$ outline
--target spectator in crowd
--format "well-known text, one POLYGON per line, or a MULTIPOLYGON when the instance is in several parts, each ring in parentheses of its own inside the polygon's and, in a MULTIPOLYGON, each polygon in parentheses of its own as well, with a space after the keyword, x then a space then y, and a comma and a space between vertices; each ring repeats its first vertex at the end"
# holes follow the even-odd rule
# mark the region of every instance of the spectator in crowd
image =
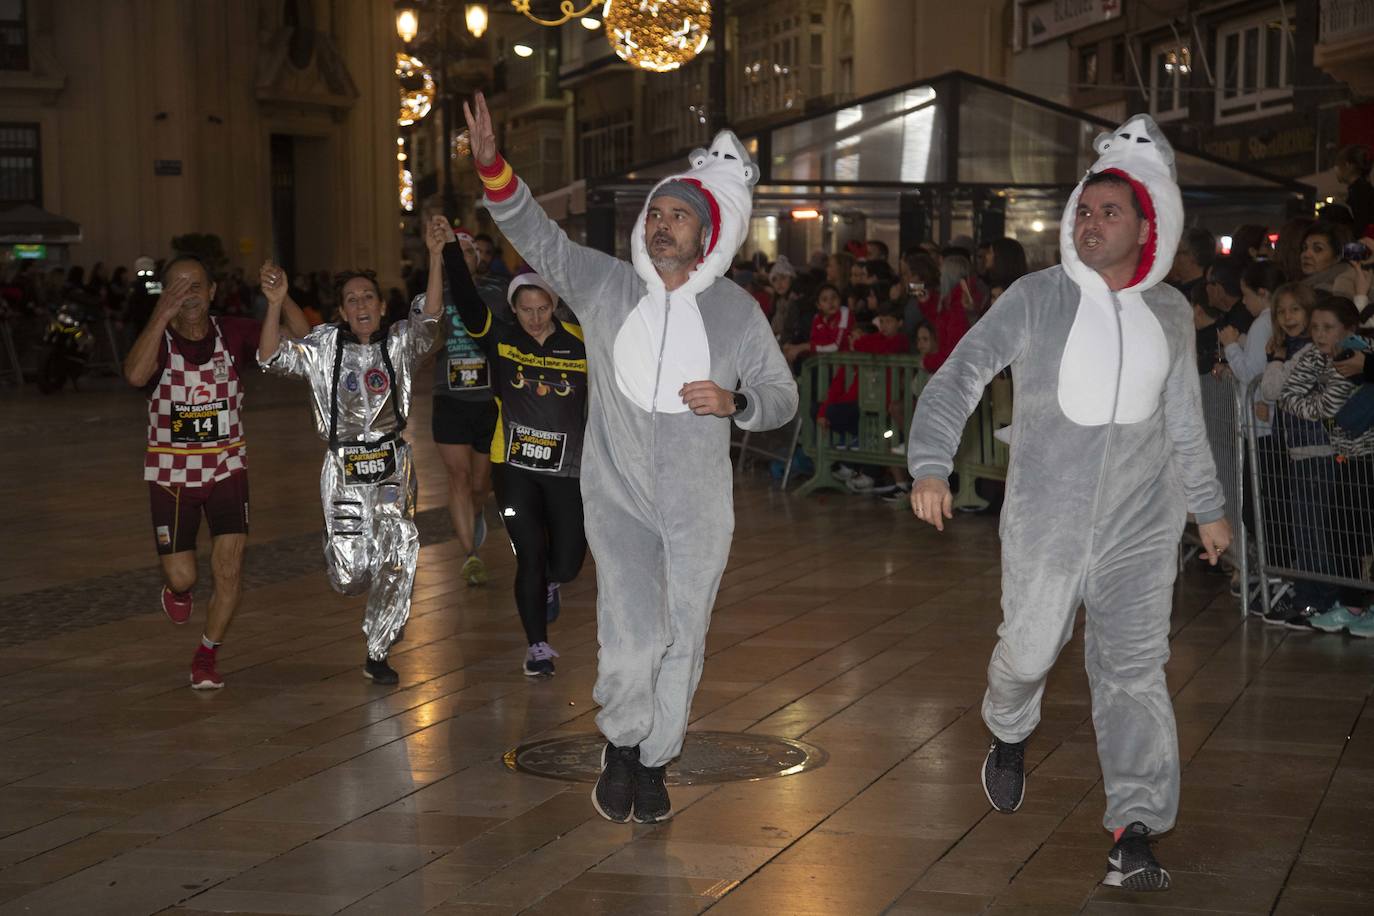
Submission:
POLYGON ((985 240, 978 243, 974 259, 975 273, 981 278, 988 281, 994 260, 994 240, 985 240))
POLYGON ((1243 263, 1238 257, 1226 255, 1215 258, 1207 270, 1206 287, 1209 304, 1213 310, 1222 314, 1221 324, 1233 327, 1242 334, 1247 332, 1253 319, 1243 303, 1241 284, 1243 263))
POLYGON ((478 277, 489 274, 504 279, 507 283, 511 277, 511 271, 504 261, 492 237, 486 233, 479 233, 474 236, 474 243, 477 249, 479 257, 478 268, 478 277))
POLYGON ((115 268, 111 276, 108 288, 108 303, 112 311, 123 314, 130 294, 130 287, 127 267, 120 265, 115 268))
POLYGON ((85 285, 86 294, 92 303, 103 306, 106 304, 109 282, 105 267, 102 261, 97 261, 92 267, 85 285))
POLYGON ((951 249, 944 257, 941 266, 940 289, 942 300, 947 300, 964 312, 967 325, 970 326, 980 318, 986 306, 986 300, 980 300, 973 289, 972 264, 969 257, 951 249))
POLYGON ((811 303, 805 302, 793 267, 785 256, 779 256, 766 275, 767 286, 771 294, 772 309, 771 322, 775 336, 781 344, 796 344, 808 339, 813 308, 811 303))
POLYGON ((866 243, 866 258, 870 261, 879 261, 884 263, 891 267, 890 260, 890 251, 888 246, 884 241, 877 239, 869 239, 866 243))
MULTIPOLYGON (((791 295, 787 303, 774 303, 773 327, 780 346, 786 355, 789 346, 803 345, 809 342, 812 324, 817 312, 817 300, 819 288, 825 284, 814 284, 809 277, 794 278, 790 291, 791 295)), ((800 368, 801 358, 789 360, 795 372, 800 368)))
POLYGON ((1232 239, 1230 254, 1246 262, 1257 260, 1273 260, 1275 252, 1269 237, 1269 229, 1265 226, 1254 224, 1245 224, 1235 229, 1232 239))
POLYGON ((989 307, 1016 280, 1028 273, 1027 258, 1023 246, 1014 239, 1002 237, 990 243, 984 273, 989 289, 989 307))
POLYGON ((1317 290, 1353 300, 1356 293, 1355 284, 1355 270, 1352 265, 1341 260, 1343 246, 1350 242, 1352 237, 1348 227, 1323 220, 1318 220, 1307 227, 1302 236, 1302 245, 1299 259, 1302 281, 1317 290))
MULTIPOLYGON (((1222 347, 1232 374, 1245 386, 1263 373, 1268 361, 1269 347, 1273 336, 1272 305, 1273 294, 1284 282, 1283 274, 1276 264, 1265 261, 1254 261, 1245 266, 1240 278, 1241 302, 1251 319, 1251 324, 1244 333, 1229 321, 1218 330, 1218 340, 1222 347)), ((1267 425, 1262 427, 1262 435, 1267 435, 1267 425)), ((1257 392, 1256 404, 1263 404, 1257 392)))
MULTIPOLYGON (((1362 556, 1369 549, 1371 524, 1371 485, 1374 481, 1374 426, 1355 433, 1338 422, 1338 415, 1357 390, 1357 384, 1337 370, 1335 362, 1349 360, 1354 349, 1368 349, 1368 342, 1356 336, 1360 318, 1352 302, 1344 297, 1332 296, 1317 300, 1310 313, 1311 345, 1300 351, 1277 399, 1280 410, 1298 419, 1322 424, 1329 444, 1326 449, 1310 448, 1311 457, 1295 462, 1294 529, 1299 569, 1342 578, 1359 579, 1362 556)), ((1292 600, 1280 599, 1265 621, 1301 630, 1345 631, 1357 637, 1374 638, 1374 616, 1362 605, 1356 611, 1340 601, 1340 590, 1329 583, 1300 580, 1292 600)), ((1346 596, 1367 603, 1368 595, 1346 596)))
POLYGON ((1226 315, 1212 307, 1207 286, 1203 284, 1193 284, 1190 290, 1189 297, 1192 308, 1196 335, 1195 346, 1199 375, 1209 375, 1219 362, 1221 354, 1218 336, 1219 329, 1218 322, 1226 315))
POLYGON ((839 251, 829 256, 827 263, 824 282, 833 286, 841 292, 850 285, 852 268, 854 263, 854 257, 847 251, 839 251))
POLYGON ((1374 222, 1374 186, 1370 183, 1371 153, 1369 146, 1362 144, 1351 144, 1342 148, 1337 155, 1335 178, 1347 187, 1346 204, 1351 212, 1355 235, 1374 234, 1374 229, 1369 228, 1374 222))
POLYGON ((1193 287, 1205 284, 1205 273, 1216 257, 1216 241, 1211 232, 1200 227, 1195 227, 1184 231, 1175 255, 1174 261, 1167 280, 1190 300, 1193 287))
POLYGON ((829 258, 824 251, 820 249, 816 249, 811 253, 808 264, 808 273, 817 283, 824 282, 825 280, 829 258))
POLYGON ((776 297, 772 289, 769 278, 766 274, 750 271, 746 274, 748 281, 744 288, 758 303, 765 316, 771 320, 776 313, 776 297))
POLYGON ((816 313, 812 321, 809 337, 805 342, 784 344, 782 350, 789 363, 793 364, 795 373, 798 360, 812 354, 850 350, 850 338, 854 325, 852 313, 848 307, 843 304, 839 290, 830 283, 821 285, 816 297, 816 313))
POLYGON ((903 326, 907 331, 914 350, 916 330, 921 321, 933 327, 932 323, 939 310, 940 270, 936 261, 920 246, 909 248, 900 261, 900 277, 906 292, 903 315, 903 326))
POLYGON ((1261 400, 1271 403, 1276 402, 1285 382, 1295 363, 1293 358, 1312 342, 1308 332, 1311 311, 1316 301, 1316 293, 1309 287, 1294 280, 1280 285, 1272 294, 1273 330, 1266 346, 1267 360, 1260 388, 1261 400))
POLYGON ((1302 277, 1301 258, 1304 232, 1316 221, 1310 216, 1296 216, 1286 222, 1280 230, 1275 253, 1275 258, 1287 278, 1297 279, 1302 277))
POLYGON ((972 296, 965 281, 971 268, 968 257, 952 252, 944 257, 941 266, 940 295, 936 312, 929 319, 935 330, 938 347, 934 352, 926 355, 923 360, 924 369, 932 373, 936 372, 953 351, 970 326, 969 315, 972 308, 972 296))
MULTIPOLYGON (((849 438, 857 437, 859 432, 858 373, 837 372, 832 378, 826 396, 817 409, 816 422, 823 429, 829 428, 832 433, 849 438)), ((878 355, 898 355, 907 353, 909 349, 908 338, 902 332, 902 310, 894 303, 883 303, 874 319, 875 331, 856 336, 853 342, 854 352, 878 355)), ((861 468, 853 475, 842 475, 851 492, 873 491, 878 468, 861 468)), ((902 405, 895 402, 891 373, 902 370, 888 369, 886 404, 890 418, 895 418, 902 412, 902 405)), ((897 487, 893 484, 883 492, 890 492, 897 487)))

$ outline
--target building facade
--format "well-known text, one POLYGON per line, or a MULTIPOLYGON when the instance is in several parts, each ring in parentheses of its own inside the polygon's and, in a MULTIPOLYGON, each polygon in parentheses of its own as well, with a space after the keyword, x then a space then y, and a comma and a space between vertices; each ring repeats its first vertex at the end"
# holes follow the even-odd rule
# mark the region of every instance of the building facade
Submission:
POLYGON ((1113 121, 1137 109, 1150 112, 1176 143, 1254 169, 1315 184, 1323 197, 1338 190, 1330 174, 1337 149, 1350 142, 1374 143, 1374 60, 1368 49, 1374 34, 1374 2, 1367 0, 1095 0, 1067 3, 1044 0, 1017 0, 1013 38, 1016 48, 1010 70, 1012 84, 1113 121))
POLYGON ((131 264, 137 256, 166 257, 173 236, 195 233, 219 235, 231 265, 251 274, 270 255, 295 271, 372 266, 387 284, 399 279, 400 228, 396 209, 395 129, 397 106, 394 10, 385 0, 0 0, 0 208, 30 203, 81 224, 81 241, 68 252, 71 263, 131 264))

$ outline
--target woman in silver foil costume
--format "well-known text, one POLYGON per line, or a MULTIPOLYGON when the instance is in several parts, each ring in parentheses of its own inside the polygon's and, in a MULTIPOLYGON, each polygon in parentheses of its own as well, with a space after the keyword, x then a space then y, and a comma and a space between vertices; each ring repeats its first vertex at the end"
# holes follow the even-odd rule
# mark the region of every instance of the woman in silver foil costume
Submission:
POLYGON ((426 242, 430 252, 429 288, 424 307, 413 310, 409 318, 389 325, 384 322, 385 304, 373 272, 345 271, 334 278, 342 319, 339 324, 321 324, 300 340, 280 336, 280 309, 286 297, 286 276, 279 268, 270 273, 263 290, 268 303, 258 355, 262 368, 273 374, 309 380, 317 432, 328 444, 319 481, 325 522, 324 549, 328 575, 333 589, 349 596, 369 591, 363 626, 368 652, 363 674, 378 684, 396 684, 399 676, 386 662, 391 647, 401 639, 410 610, 419 543, 414 517, 417 495, 411 446, 404 437, 415 365, 436 343, 442 306, 443 250, 447 228, 441 219, 427 228, 426 242))

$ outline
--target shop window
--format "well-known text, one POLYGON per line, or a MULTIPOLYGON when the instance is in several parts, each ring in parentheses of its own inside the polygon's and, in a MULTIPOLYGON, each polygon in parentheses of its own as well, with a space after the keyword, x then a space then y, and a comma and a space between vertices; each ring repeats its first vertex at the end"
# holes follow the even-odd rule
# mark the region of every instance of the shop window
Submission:
POLYGON ((1188 113, 1188 101, 1187 92, 1191 78, 1192 62, 1191 49, 1186 45, 1175 41, 1157 44, 1152 47, 1150 55, 1150 113, 1156 120, 1163 121, 1186 117, 1188 113))
MULTIPOLYGON (((1268 14, 1221 25, 1217 31, 1216 57, 1218 78, 1216 113, 1216 123, 1236 122, 1292 109, 1292 48, 1284 20, 1268 14)), ((1286 22, 1290 31, 1293 26, 1291 16, 1286 22)))
POLYGON ((40 133, 38 124, 0 123, 0 206, 26 203, 41 206, 40 133))

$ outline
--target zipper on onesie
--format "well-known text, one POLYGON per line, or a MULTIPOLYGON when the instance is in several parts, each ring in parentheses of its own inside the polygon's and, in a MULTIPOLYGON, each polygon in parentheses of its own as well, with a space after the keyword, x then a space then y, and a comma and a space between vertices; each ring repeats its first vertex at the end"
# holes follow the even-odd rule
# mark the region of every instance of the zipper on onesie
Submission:
POLYGON ((1124 334, 1122 320, 1122 305, 1115 291, 1108 290, 1116 323, 1118 360, 1111 412, 1108 419, 1106 438, 1104 445, 1102 466, 1100 470, 1090 519, 1089 554, 1088 560, 1091 561, 1092 550, 1095 546, 1094 528, 1097 521, 1098 511, 1108 469, 1108 460, 1115 426, 1124 367, 1124 334))
POLYGON ((665 291, 665 309, 662 332, 657 360, 655 383, 651 403, 651 413, 657 413, 657 399, 660 387, 664 349, 666 345, 666 338, 671 310, 671 294, 665 291))

